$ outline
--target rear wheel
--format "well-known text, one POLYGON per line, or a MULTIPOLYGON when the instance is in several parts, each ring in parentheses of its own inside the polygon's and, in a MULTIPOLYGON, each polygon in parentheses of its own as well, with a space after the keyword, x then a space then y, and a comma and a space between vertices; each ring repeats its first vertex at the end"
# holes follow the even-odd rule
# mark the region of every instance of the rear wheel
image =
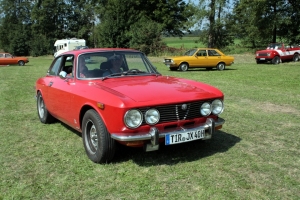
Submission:
POLYGON ((37 96, 37 109, 39 118, 41 122, 46 124, 49 123, 53 122, 55 118, 49 113, 47 109, 42 96, 40 92, 39 92, 37 96))
POLYGON ((216 66, 217 70, 221 71, 225 69, 225 63, 220 63, 216 66))
POLYGON ((107 130, 105 125, 103 121, 99 115, 95 110, 91 109, 86 112, 83 118, 82 125, 82 136, 84 147, 88 156, 93 162, 98 163, 106 163, 112 160, 114 156, 116 147, 115 142, 111 137, 109 132, 107 130))
POLYGON ((187 63, 182 63, 179 67, 180 70, 183 71, 187 71, 189 67, 187 63))
POLYGON ((21 60, 18 62, 19 66, 24 66, 25 64, 25 62, 21 60))
POLYGON ((295 62, 298 62, 299 60, 299 54, 295 54, 293 58, 294 63, 295 62))
POLYGON ((275 56, 272 60, 272 63, 275 64, 275 65, 280 63, 280 59, 279 56, 275 56))

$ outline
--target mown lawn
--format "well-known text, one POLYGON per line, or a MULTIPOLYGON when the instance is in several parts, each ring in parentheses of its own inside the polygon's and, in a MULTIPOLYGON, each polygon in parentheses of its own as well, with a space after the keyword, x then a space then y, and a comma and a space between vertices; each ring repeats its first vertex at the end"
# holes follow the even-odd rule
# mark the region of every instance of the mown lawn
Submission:
POLYGON ((162 63, 162 58, 150 58, 162 74, 188 78, 214 85, 223 91, 225 95, 225 109, 221 117, 227 121, 221 130, 216 133, 211 141, 207 142, 198 141, 166 147, 162 146, 159 151, 146 153, 139 149, 121 147, 112 163, 103 165, 92 163, 85 154, 80 134, 76 132, 59 122, 49 125, 40 124, 37 114, 33 87, 37 78, 45 74, 53 57, 30 58, 30 62, 24 67, 16 66, 0 67, 0 162, 1 168, 0 199, 217 199, 279 199, 300 199, 300 144, 299 140, 300 118, 300 62, 282 63, 278 65, 263 64, 257 65, 252 54, 235 55, 235 64, 223 71, 197 69, 184 72, 171 72, 162 63))

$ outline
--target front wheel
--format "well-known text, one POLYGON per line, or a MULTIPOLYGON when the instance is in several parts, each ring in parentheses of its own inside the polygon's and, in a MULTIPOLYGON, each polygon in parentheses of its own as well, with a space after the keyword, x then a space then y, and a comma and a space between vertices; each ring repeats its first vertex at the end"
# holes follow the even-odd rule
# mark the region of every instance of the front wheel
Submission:
POLYGON ((85 113, 85 114, 83 118, 82 125, 82 137, 85 150, 87 154, 90 159, 91 160, 96 163, 106 163, 112 160, 114 156, 116 147, 115 142, 111 137, 109 132, 107 130, 105 125, 103 121, 99 115, 95 110, 91 109, 85 113))
POLYGON ((50 123, 54 121, 54 117, 51 115, 47 109, 46 105, 45 104, 42 96, 40 92, 39 92, 37 96, 37 109, 39 118, 41 122, 45 124, 50 123))
POLYGON ((219 63, 216 68, 217 68, 217 70, 221 71, 225 69, 225 64, 223 63, 219 63))
POLYGON ((182 63, 179 67, 180 70, 183 71, 187 71, 189 67, 187 63, 182 63))
POLYGON ((272 59, 272 63, 276 65, 280 63, 280 58, 277 56, 276 56, 272 59))
POLYGON ((295 62, 299 61, 299 54, 295 54, 293 58, 294 63, 295 62))
POLYGON ((19 66, 24 66, 25 64, 25 62, 21 60, 18 62, 19 66))

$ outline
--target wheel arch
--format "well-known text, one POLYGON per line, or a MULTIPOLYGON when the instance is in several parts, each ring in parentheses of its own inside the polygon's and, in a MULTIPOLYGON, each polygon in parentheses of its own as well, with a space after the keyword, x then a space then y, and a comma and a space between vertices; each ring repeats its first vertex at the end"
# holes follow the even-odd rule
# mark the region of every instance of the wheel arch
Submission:
POLYGON ((182 64, 188 64, 186 65, 190 66, 188 61, 183 61, 181 62, 180 62, 178 66, 180 66, 182 64))
POLYGON ((82 124, 83 118, 86 112, 91 109, 95 110, 99 115, 102 119, 103 119, 101 115, 95 108, 90 105, 85 105, 81 108, 79 116, 79 123, 81 131, 82 129, 82 124))

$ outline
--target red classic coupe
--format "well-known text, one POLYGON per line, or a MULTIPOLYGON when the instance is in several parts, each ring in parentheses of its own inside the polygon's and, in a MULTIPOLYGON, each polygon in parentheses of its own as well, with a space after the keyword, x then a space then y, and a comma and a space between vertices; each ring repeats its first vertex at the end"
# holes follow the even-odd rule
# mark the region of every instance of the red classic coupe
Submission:
POLYGON ((111 161, 114 156, 117 142, 127 146, 136 147, 144 147, 146 151, 158 150, 160 145, 174 145, 179 143, 210 139, 216 130, 222 128, 225 120, 219 117, 224 108, 223 101, 224 96, 221 91, 209 85, 191 80, 161 75, 142 52, 130 49, 122 49, 103 48, 99 49, 84 49, 80 51, 71 51, 63 53, 54 59, 46 75, 36 81, 37 112, 41 123, 50 123, 57 119, 75 129, 81 133, 85 150, 89 158, 95 163, 105 163, 111 161))
POLYGON ((24 64, 29 62, 28 58, 24 57, 16 57, 8 53, 0 53, 0 65, 12 65, 17 64, 21 66, 22 66, 26 65, 24 64))

